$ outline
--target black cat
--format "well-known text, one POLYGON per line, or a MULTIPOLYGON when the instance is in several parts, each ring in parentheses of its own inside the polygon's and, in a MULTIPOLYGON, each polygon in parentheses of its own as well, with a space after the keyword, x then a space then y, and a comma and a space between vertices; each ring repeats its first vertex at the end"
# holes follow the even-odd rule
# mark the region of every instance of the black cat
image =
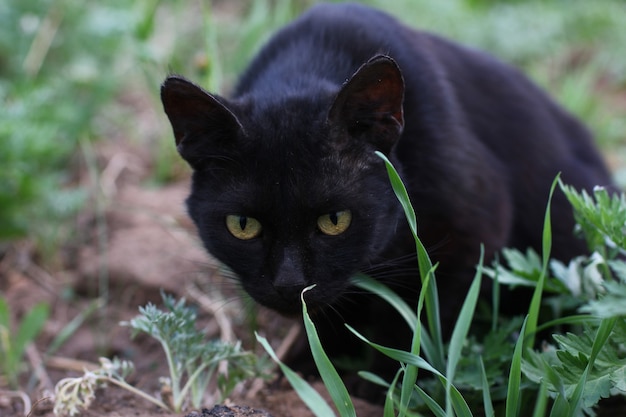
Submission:
MULTIPOLYGON (((307 304, 317 315, 319 329, 328 344, 351 349, 341 333, 343 321, 371 326, 377 341, 409 332, 394 316, 387 316, 381 305, 349 287, 349 278, 357 271, 366 272, 414 298, 420 288, 414 257, 415 247, 399 204, 391 189, 384 164, 373 151, 383 151, 400 171, 418 216, 419 233, 433 260, 440 263, 437 275, 445 323, 455 317, 473 274, 482 242, 488 263, 502 247, 540 249, 543 217, 551 182, 559 171, 564 182, 583 190, 612 182, 587 130, 515 69, 483 53, 407 27, 384 13, 356 4, 318 5, 276 34, 254 58, 229 99, 213 95, 179 76, 169 76, 162 85, 162 100, 174 132, 178 151, 194 170, 188 210, 208 251, 238 274, 243 288, 259 303, 290 316, 301 312, 300 293, 305 286, 317 284, 306 296, 307 304)), ((574 224, 571 209, 559 190, 552 203, 553 256, 564 261, 585 252, 585 244, 572 235, 574 224)))

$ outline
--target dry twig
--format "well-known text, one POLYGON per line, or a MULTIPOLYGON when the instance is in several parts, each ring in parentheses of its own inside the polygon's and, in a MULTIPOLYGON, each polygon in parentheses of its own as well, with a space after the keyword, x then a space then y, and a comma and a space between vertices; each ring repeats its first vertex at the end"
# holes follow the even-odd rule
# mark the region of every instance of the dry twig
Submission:
POLYGON ((9 399, 14 398, 20 399, 24 405, 24 415, 27 416, 31 407, 31 403, 30 399, 26 393, 22 391, 0 390, 0 399, 5 398, 9 399))
POLYGON ((26 348, 26 355, 31 364, 34 373, 36 377, 39 382, 40 386, 44 391, 48 391, 52 392, 54 390, 54 386, 48 374, 45 369, 44 362, 36 347, 32 342, 26 348))
POLYGON ((222 307, 225 303, 221 300, 214 300, 205 294, 193 283, 188 283, 186 287, 186 292, 206 311, 213 315, 220 329, 220 339, 226 342, 235 342, 235 335, 233 330, 231 321, 222 307))

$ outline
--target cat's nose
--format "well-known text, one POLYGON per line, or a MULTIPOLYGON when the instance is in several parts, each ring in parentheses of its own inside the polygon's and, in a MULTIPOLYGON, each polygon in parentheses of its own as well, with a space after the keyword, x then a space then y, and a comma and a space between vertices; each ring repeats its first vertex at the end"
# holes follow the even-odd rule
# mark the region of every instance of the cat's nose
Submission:
POLYGON ((301 263, 298 256, 290 251, 286 250, 283 257, 282 261, 277 269, 273 282, 273 285, 277 292, 284 298, 288 300, 293 300, 299 298, 302 291, 306 286, 307 282, 302 270, 301 263))

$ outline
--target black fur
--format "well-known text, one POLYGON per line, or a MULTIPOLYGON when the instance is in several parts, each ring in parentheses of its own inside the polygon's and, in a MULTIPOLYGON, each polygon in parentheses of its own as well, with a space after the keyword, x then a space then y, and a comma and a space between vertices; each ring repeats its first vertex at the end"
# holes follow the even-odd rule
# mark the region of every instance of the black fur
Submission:
MULTIPOLYGON (((550 184, 559 171, 564 182, 583 190, 612 182, 586 128, 565 112, 517 70, 481 52, 405 27, 386 14, 356 4, 318 5, 277 33, 253 60, 229 99, 209 94, 179 76, 168 77, 162 87, 162 101, 173 128, 179 152, 194 169, 192 190, 188 202, 189 212, 208 251, 237 273, 245 290, 260 303, 287 315, 300 312, 300 290, 311 283, 318 285, 305 296, 311 309, 318 312, 320 332, 330 344, 349 346, 332 332, 341 331, 343 319, 372 326, 378 342, 399 332, 408 333, 373 300, 363 300, 348 287, 348 278, 357 271, 365 271, 413 296, 420 288, 414 262, 400 262, 412 258, 415 246, 381 160, 373 154, 376 149, 386 154, 401 172, 417 214, 420 236, 435 262, 440 262, 437 276, 445 322, 457 314, 478 260, 480 244, 484 244, 487 263, 503 246, 540 249, 543 218, 550 184), (224 219, 229 213, 256 218, 264 227, 259 237, 243 241, 229 234, 224 219), (345 232, 334 237, 321 233, 316 223, 321 214, 349 209, 353 220, 345 232)), ((584 243, 573 237, 573 213, 559 190, 552 203, 553 256, 565 261, 586 251, 584 243)))

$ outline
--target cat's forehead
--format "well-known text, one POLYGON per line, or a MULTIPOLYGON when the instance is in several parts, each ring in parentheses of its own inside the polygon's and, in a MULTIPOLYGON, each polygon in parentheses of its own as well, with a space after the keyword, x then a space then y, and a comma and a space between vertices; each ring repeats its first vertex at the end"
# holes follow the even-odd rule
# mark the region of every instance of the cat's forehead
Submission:
POLYGON ((328 137, 315 137, 305 134, 286 134, 282 137, 275 137, 271 139, 261 136, 256 137, 261 143, 251 147, 241 154, 242 162, 245 167, 236 177, 231 178, 232 182, 246 191, 238 194, 247 196, 254 205, 264 207, 268 210, 287 213, 308 210, 341 209, 352 196, 357 195, 371 173, 358 158, 351 154, 339 153, 325 143, 328 137))
POLYGON ((249 148, 249 152, 241 155, 248 167, 244 172, 241 180, 269 186, 278 185, 282 188, 287 187, 294 188, 293 192, 305 194, 309 191, 319 193, 323 191, 349 186, 359 175, 360 166, 352 158, 348 158, 337 152, 332 146, 328 146, 327 136, 318 132, 314 135, 297 131, 291 132, 278 133, 273 137, 258 137, 259 143, 255 146, 249 148))
POLYGON ((328 111, 332 104, 332 99, 301 95, 291 97, 276 97, 238 109, 238 116, 243 128, 234 157, 241 169, 230 179, 230 183, 247 191, 238 194, 253 197, 254 203, 276 209, 280 207, 285 210, 313 209, 342 203, 338 201, 357 193, 368 176, 376 169, 384 173, 384 166, 374 155, 373 149, 368 149, 365 143, 349 140, 329 124, 328 111))
POLYGON ((243 211, 258 217, 261 222, 274 224, 277 228, 289 227, 290 223, 295 226, 306 219, 315 218, 327 212, 348 209, 354 210, 358 195, 361 189, 360 179, 347 177, 340 178, 328 176, 319 173, 315 176, 301 175, 303 171, 293 170, 285 176, 278 175, 252 176, 242 180, 241 185, 249 192, 239 194, 245 198, 233 203, 240 204, 243 211))
POLYGON ((300 97, 292 97, 254 103, 241 111, 239 118, 243 128, 242 132, 238 140, 243 157, 261 164, 268 162, 271 168, 287 167, 293 163, 297 165, 305 165, 321 162, 329 157, 331 141, 327 116, 329 107, 316 101, 312 98, 300 97))
POLYGON ((248 98, 239 111, 238 115, 245 129, 251 134, 264 135, 269 137, 278 136, 299 132, 309 132, 324 125, 327 119, 329 110, 332 102, 330 96, 319 93, 314 94, 286 94, 264 98, 248 98))

